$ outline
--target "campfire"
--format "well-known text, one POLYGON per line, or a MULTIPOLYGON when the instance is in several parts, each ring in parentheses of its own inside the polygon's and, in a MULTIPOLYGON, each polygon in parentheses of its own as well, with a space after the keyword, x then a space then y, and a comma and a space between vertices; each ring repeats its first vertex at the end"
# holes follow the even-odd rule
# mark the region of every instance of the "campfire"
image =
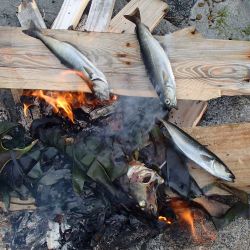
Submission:
MULTIPOLYGON (((167 53, 163 45, 168 42, 168 38, 162 38, 161 42, 151 34, 148 27, 143 23, 144 8, 133 8, 133 13, 122 12, 120 19, 124 18, 122 32, 126 32, 125 28, 129 21, 135 25, 136 36, 126 35, 117 51, 113 51, 110 43, 107 47, 94 48, 78 41, 78 34, 72 31, 60 31, 54 36, 37 25, 42 20, 29 20, 29 25, 24 27, 20 36, 25 42, 32 41, 32 46, 39 46, 40 50, 36 56, 47 63, 51 72, 56 73, 63 82, 50 88, 54 76, 49 75, 46 89, 40 83, 24 90, 20 96, 21 107, 19 122, 11 122, 8 116, 0 121, 0 187, 1 209, 7 215, 5 225, 14 228, 3 240, 24 249, 28 244, 33 249, 44 247, 48 249, 80 249, 84 248, 115 249, 121 246, 111 242, 122 243, 123 248, 129 248, 125 235, 131 235, 131 241, 155 237, 164 233, 173 236, 177 241, 180 235, 197 245, 210 244, 216 240, 218 229, 222 228, 239 216, 249 219, 249 207, 246 193, 234 187, 232 183, 238 178, 237 172, 225 156, 231 152, 221 152, 187 130, 171 121, 179 104, 179 95, 176 82, 183 78, 182 71, 172 69, 172 54, 167 53), (77 46, 62 39, 64 33, 75 38, 77 46), (47 57, 55 59, 55 66, 46 61, 47 57), (74 82, 65 83, 67 76, 73 77, 74 82), (234 197, 233 201, 223 196, 224 192, 234 197), (133 94, 133 85, 127 85, 134 81, 137 89, 133 94), (211 195, 213 189, 220 190, 217 195, 211 195), (144 81, 149 85, 147 90, 140 81, 144 81), (113 90, 114 81, 118 81, 118 87, 113 90), (95 58, 104 53, 101 60, 95 58), (132 237, 135 231, 138 237, 132 237)), ((34 1, 30 3, 22 3, 20 8, 31 8, 32 12, 38 10, 34 1)), ((85 39, 90 43, 97 44, 95 34, 85 39)), ((101 42, 105 43, 109 33, 104 33, 101 42)), ((71 23, 64 29, 74 29, 76 25, 71 23)), ((86 27, 93 23, 87 20, 86 27)), ((196 31, 192 31, 190 35, 195 36, 196 31)))

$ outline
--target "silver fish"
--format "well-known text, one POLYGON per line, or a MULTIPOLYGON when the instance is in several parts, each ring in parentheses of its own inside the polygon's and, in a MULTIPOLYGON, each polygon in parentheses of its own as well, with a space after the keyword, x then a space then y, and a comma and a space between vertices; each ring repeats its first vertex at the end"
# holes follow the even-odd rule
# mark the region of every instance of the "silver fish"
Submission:
POLYGON ((234 182, 235 177, 229 169, 217 156, 193 138, 176 126, 170 122, 161 120, 169 135, 171 139, 178 151, 194 162, 212 175, 219 178, 230 182, 234 182))
POLYGON ((170 62, 164 50, 161 46, 159 42, 154 38, 147 27, 141 21, 140 12, 138 8, 130 15, 125 15, 124 17, 132 22, 136 24, 136 32, 140 45, 142 57, 151 81, 163 105, 170 109, 177 106, 176 93, 176 87, 175 78, 171 66, 170 62))
POLYGON ((110 90, 109 85, 105 76, 91 61, 72 45, 68 43, 60 41, 44 34, 42 32, 39 28, 38 29, 32 21, 29 30, 24 30, 23 33, 33 37, 41 40, 51 51, 62 63, 70 68, 83 73, 86 78, 91 81, 92 87, 96 97, 102 100, 109 100, 110 96, 110 90))

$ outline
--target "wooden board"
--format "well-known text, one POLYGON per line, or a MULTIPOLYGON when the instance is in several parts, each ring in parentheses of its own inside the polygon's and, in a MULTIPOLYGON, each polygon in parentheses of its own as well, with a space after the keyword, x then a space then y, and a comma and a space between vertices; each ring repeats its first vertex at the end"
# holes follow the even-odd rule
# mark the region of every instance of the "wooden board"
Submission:
POLYGON ((201 119, 207 108, 207 102, 198 101, 186 100, 178 100, 178 110, 174 109, 171 110, 169 117, 169 121, 181 127, 194 127, 198 124, 201 119))
MULTIPOLYGON (((142 18, 143 18, 150 30, 153 30, 164 16, 168 7, 168 5, 158 1, 151 1, 150 3, 150 7, 146 6, 149 2, 137 0, 138 1, 130 1, 120 12, 116 17, 114 17, 111 23, 110 31, 123 31, 127 33, 135 33, 135 26, 122 16, 126 15, 124 14, 129 14, 133 12, 139 6, 142 18), (145 6, 145 8, 142 8, 141 4, 145 4, 145 6), (157 11, 154 10, 154 6, 156 7, 157 4, 157 11), (162 8, 162 12, 159 12, 159 8, 162 8), (148 19, 149 14, 149 10, 151 10, 150 16, 148 19)), ((205 112, 207 107, 207 102, 201 102, 186 100, 178 100, 178 110, 172 109, 170 116, 170 121, 180 126, 187 127, 192 127, 197 125, 205 112)), ((180 32, 184 32, 183 36, 187 36, 192 39, 196 39, 194 38, 200 35, 196 32, 195 34, 192 29, 188 34, 186 30, 178 32, 178 36, 181 36, 180 32), (192 36, 189 35, 192 34, 192 36)))
POLYGON ((28 28, 30 25, 30 21, 33 20, 33 21, 37 27, 44 28, 46 28, 46 25, 44 21, 36 3, 35 0, 30 1, 28 0, 24 0, 26 1, 22 1, 18 8, 17 16, 20 23, 22 27, 28 28))
POLYGON ((125 19, 124 16, 125 15, 131 14, 137 7, 139 7, 141 14, 142 22, 146 24, 149 28, 151 31, 157 26, 160 21, 165 15, 168 9, 168 6, 164 1, 160 0, 131 0, 112 20, 110 24, 109 31, 111 32, 122 33, 126 32, 127 33, 133 33, 134 31, 134 24, 125 19))
MULTIPOLYGON (((234 184, 229 184, 235 187, 246 191, 250 194, 250 153, 250 123, 243 123, 237 124, 226 125, 207 127, 200 127, 185 129, 189 134, 195 138, 201 143, 209 148, 225 162, 236 176, 236 180, 234 184)), ((197 168, 191 167, 191 174, 193 175, 200 186, 203 187, 210 183, 214 182, 215 178, 210 175, 203 170, 197 168)), ((215 193, 218 194, 225 194, 225 191, 215 189, 209 192, 211 194, 215 193)))
POLYGON ((113 11, 115 0, 104 0, 106 1, 100 0, 92 0, 91 6, 88 17, 86 23, 85 29, 89 31, 101 32, 106 31, 109 25, 113 11))
MULTIPOLYGON (((174 33, 165 39, 165 45, 168 49, 168 53, 172 64, 177 83, 177 98, 191 100, 207 100, 225 95, 250 95, 250 42, 244 41, 211 40, 201 38, 191 39, 187 36, 180 39, 174 33)), ((1 27, 0 30, 0 88, 17 88, 58 90, 89 91, 82 79, 73 74, 65 74, 66 69, 52 53, 38 40, 30 37, 22 33, 20 28, 1 27)), ((157 96, 148 78, 143 64, 141 58, 138 42, 134 34, 89 33, 70 31, 48 30, 45 32, 60 40, 72 43, 76 46, 93 61, 93 63, 105 73, 112 88, 116 94, 136 96, 157 96)), ((163 41, 163 37, 159 37, 159 41, 163 41)))
POLYGON ((73 28, 74 29, 77 25, 79 23, 80 19, 90 0, 64 0, 64 1, 61 8, 59 13, 54 22, 51 28, 54 29, 67 29, 72 26, 73 28))

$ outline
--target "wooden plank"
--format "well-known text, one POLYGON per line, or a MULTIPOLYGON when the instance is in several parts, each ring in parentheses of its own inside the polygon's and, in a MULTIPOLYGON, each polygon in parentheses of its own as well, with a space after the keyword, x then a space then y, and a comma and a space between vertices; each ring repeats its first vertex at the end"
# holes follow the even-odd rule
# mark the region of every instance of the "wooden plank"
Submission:
MULTIPOLYGON (((177 83, 177 98, 188 100, 207 100, 225 95, 250 95, 250 42, 244 41, 213 40, 200 38, 194 39, 187 38, 175 39, 175 33, 165 38, 157 37, 161 42, 165 41, 165 45, 168 49, 168 53, 172 64, 177 83)), ((19 28, 2 27, 0 30, 0 88, 26 88, 33 89, 38 88, 52 90, 70 90, 75 91, 88 89, 80 78, 73 74, 65 76, 65 68, 58 60, 40 41, 23 34, 19 28)), ((129 34, 97 33, 90 33, 70 31, 48 30, 45 32, 60 40, 72 43, 76 46, 99 68, 104 72, 115 94, 138 96, 156 96, 155 92, 148 78, 143 64, 141 58, 138 42, 135 35, 129 34)))
MULTIPOLYGON (((168 7, 168 6, 156 1, 150 2, 150 7, 142 8, 140 4, 147 4, 146 2, 140 3, 140 1, 131 1, 112 21, 110 29, 112 31, 119 31, 117 30, 124 31, 124 27, 126 33, 134 33, 135 26, 127 21, 123 16, 131 13, 139 6, 141 13, 142 18, 149 16, 149 12, 151 9, 150 18, 145 18, 144 20, 149 28, 153 30, 161 19, 163 18, 168 7), (154 5, 152 8, 152 4, 157 5, 161 4, 163 12, 154 11, 154 5), (115 28, 112 27, 112 22, 114 26, 115 24, 115 28), (138 4, 134 3, 138 2, 138 4)), ((192 127, 197 125, 205 112, 207 108, 207 102, 201 102, 186 100, 178 100, 178 110, 172 109, 170 116, 170 121, 180 126, 187 127, 192 127)), ((185 29, 177 33, 178 36, 188 37, 192 39, 196 37, 202 37, 198 33, 193 31, 192 28, 189 32, 185 29)))
POLYGON ((109 25, 113 11, 115 0, 104 0, 106 1, 100 0, 92 0, 91 6, 88 17, 86 23, 85 29, 89 31, 102 32, 106 31, 109 25))
POLYGON ((80 19, 90 0, 64 0, 64 1, 61 8, 59 13, 53 24, 51 28, 54 29, 68 29, 69 27, 73 27, 73 29, 75 29, 80 20, 80 19))
POLYGON ((201 119, 207 108, 207 102, 198 101, 186 100, 178 100, 178 110, 172 109, 169 116, 169 121, 181 127, 194 127, 198 124, 201 119))
POLYGON ((44 21, 36 3, 35 0, 30 1, 28 0, 23 0, 19 6, 18 5, 18 9, 17 16, 19 21, 22 27, 27 28, 30 26, 30 21, 33 20, 37 27, 44 28, 46 28, 46 25, 44 21))
POLYGON ((158 25, 161 20, 165 15, 168 9, 168 6, 164 1, 160 0, 131 0, 111 21, 109 29, 110 32, 122 33, 126 32, 127 33, 133 33, 135 28, 134 24, 125 19, 124 16, 125 15, 131 14, 137 7, 139 7, 141 14, 142 22, 146 24, 149 28, 151 31, 158 25))
MULTIPOLYGON (((250 123, 243 123, 237 124, 226 125, 207 127, 200 127, 185 129, 189 134, 195 138, 201 143, 206 146, 222 159, 236 176, 236 180, 234 184, 228 184, 234 187, 238 188, 250 193, 250 164, 249 166, 250 158, 250 123)), ((200 186, 203 187, 215 181, 215 178, 210 175, 203 170, 192 166, 191 169, 191 173, 194 177, 200 186)), ((209 194, 225 194, 225 192, 218 189, 214 189, 209 192, 209 194)))
MULTIPOLYGON (((19 6, 18 7, 17 16, 20 23, 23 28, 29 28, 31 20, 35 23, 37 27, 44 28, 46 28, 46 25, 39 10, 35 0, 30 1, 28 0, 23 0, 19 6)), ((20 97, 22 93, 22 90, 12 89, 11 92, 12 92, 12 96, 14 100, 15 103, 19 103, 20 101, 20 97)))

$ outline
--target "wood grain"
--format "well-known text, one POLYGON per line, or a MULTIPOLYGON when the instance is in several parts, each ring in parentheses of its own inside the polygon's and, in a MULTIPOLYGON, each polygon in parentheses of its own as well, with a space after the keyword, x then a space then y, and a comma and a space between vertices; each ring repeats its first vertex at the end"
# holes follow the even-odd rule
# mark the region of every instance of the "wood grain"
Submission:
MULTIPOLYGON (((225 95, 250 95, 250 42, 244 41, 211 40, 200 38, 192 39, 183 37, 181 41, 174 33, 164 38, 158 37, 159 41, 163 42, 171 61, 176 79, 177 83, 177 98, 188 100, 207 100, 225 95)), ((72 74, 65 77, 64 72, 66 69, 58 60, 40 41, 23 34, 19 28, 2 27, 0 30, 0 88, 28 88, 33 89, 38 88, 52 90, 87 90, 81 78, 76 77, 72 74)), ((141 57, 138 42, 134 34, 91 33, 70 31, 46 30, 47 34, 51 35, 60 40, 70 42, 80 49, 94 64, 104 72, 108 79, 115 94, 137 96, 156 96, 155 92, 147 76, 141 57)))
POLYGON ((109 26, 115 2, 115 0, 104 0, 106 1, 100 0, 92 0, 91 6, 86 23, 85 29, 89 31, 102 32, 106 31, 109 26))
MULTIPOLYGON (((35 0, 30 1, 28 0, 23 0, 18 7, 17 16, 20 23, 23 28, 27 29, 30 27, 31 21, 33 21, 37 27, 44 28, 46 28, 46 25, 39 10, 35 0)), ((20 101, 20 97, 22 93, 22 90, 18 89, 11 89, 12 96, 15 103, 19 103, 20 101)))
POLYGON ((35 0, 29 1, 30 0, 25 0, 21 2, 21 3, 18 7, 17 17, 22 27, 27 28, 29 28, 31 20, 33 20, 33 21, 37 27, 44 28, 46 28, 46 25, 39 10, 35 0))
POLYGON ((59 13, 54 22, 51 28, 54 29, 67 29, 72 26, 73 28, 74 29, 75 29, 80 20, 80 19, 90 0, 64 0, 64 1, 61 8, 59 13))
MULTIPOLYGON (((234 184, 228 184, 234 187, 238 188, 250 193, 250 164, 249 166, 250 158, 250 123, 243 123, 237 124, 226 125, 207 127, 200 127, 185 129, 189 134, 195 138, 201 143, 206 146, 222 159, 236 176, 236 180, 234 184)), ((214 182, 215 178, 201 169, 191 166, 191 173, 194 177, 200 186, 203 187, 214 182)), ((225 191, 220 190, 214 188, 207 193, 212 194, 225 194, 225 191)))
POLYGON ((160 0, 131 0, 111 21, 109 29, 110 32, 122 33, 126 32, 127 33, 133 33, 135 28, 135 25, 124 18, 124 15, 128 15, 132 13, 137 7, 140 9, 142 21, 146 25, 148 26, 151 31, 158 25, 161 20, 165 15, 168 9, 168 6, 164 1, 160 0))

